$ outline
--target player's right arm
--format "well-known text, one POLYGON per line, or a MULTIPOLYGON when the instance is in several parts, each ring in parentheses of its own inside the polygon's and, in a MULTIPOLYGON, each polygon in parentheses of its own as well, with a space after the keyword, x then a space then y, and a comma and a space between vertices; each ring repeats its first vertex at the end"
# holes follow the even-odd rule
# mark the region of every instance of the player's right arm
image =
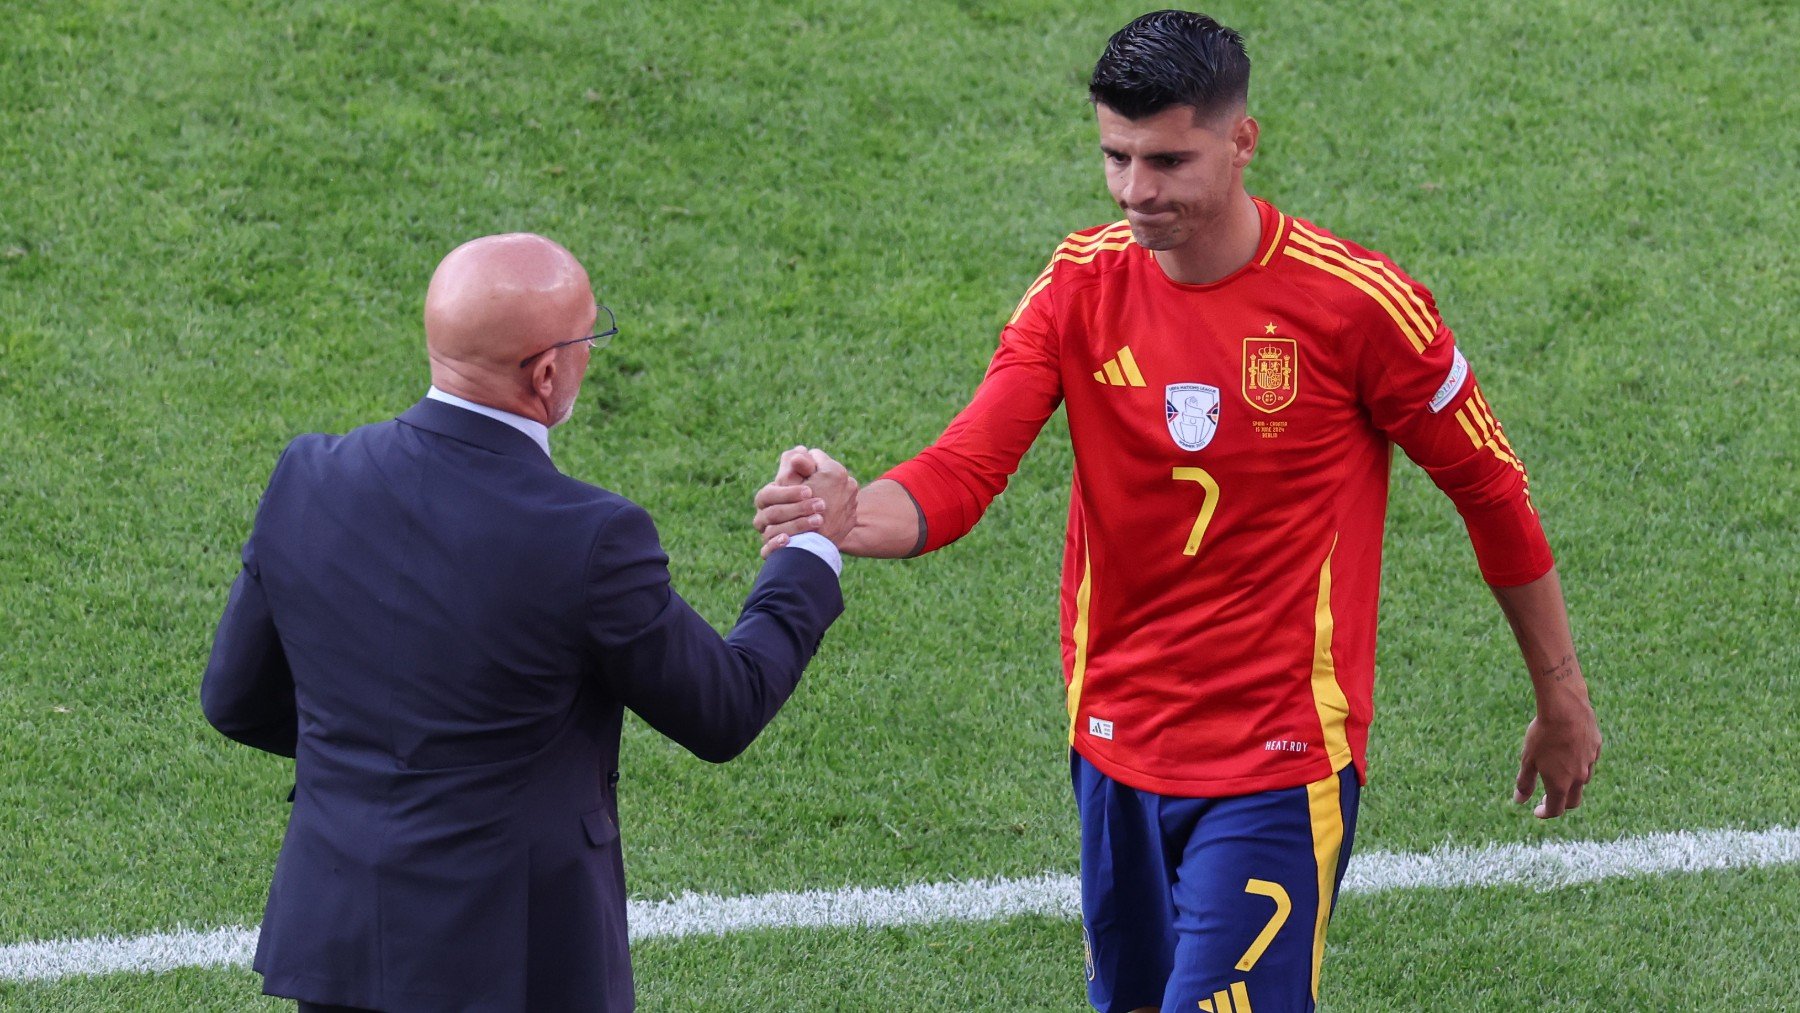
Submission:
MULTIPOLYGON (((1051 268, 1046 268, 1030 287, 1001 333, 1000 344, 971 400, 930 447, 858 490, 856 526, 840 546, 849 555, 890 558, 916 555, 946 545, 969 531, 1005 486, 1022 457, 1062 399, 1051 268)), ((824 520, 813 501, 798 488, 807 476, 804 454, 788 451, 776 480, 757 492, 754 525, 763 537, 765 554, 798 532, 818 529, 824 520)))

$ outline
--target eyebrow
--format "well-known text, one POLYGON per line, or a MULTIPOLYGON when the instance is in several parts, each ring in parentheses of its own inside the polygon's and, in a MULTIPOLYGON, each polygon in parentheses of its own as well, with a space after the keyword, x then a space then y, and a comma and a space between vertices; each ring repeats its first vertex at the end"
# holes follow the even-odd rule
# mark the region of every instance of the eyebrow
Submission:
POLYGON ((1178 150, 1158 151, 1146 152, 1136 156, 1130 156, 1121 150, 1102 144, 1101 149, 1104 154, 1110 156, 1120 156, 1150 158, 1186 158, 1193 157, 1194 152, 1186 149, 1178 150))

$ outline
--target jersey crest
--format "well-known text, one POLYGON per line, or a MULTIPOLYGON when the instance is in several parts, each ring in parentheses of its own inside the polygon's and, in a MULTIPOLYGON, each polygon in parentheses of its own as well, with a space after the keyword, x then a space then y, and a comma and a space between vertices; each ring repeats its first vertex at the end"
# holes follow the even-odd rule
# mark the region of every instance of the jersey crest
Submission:
POLYGON ((1196 383, 1168 384, 1165 390, 1165 419, 1171 436, 1178 447, 1188 451, 1198 451, 1206 447, 1216 434, 1220 413, 1220 391, 1218 387, 1196 383))
POLYGON ((1266 413, 1275 413, 1289 406, 1296 399, 1299 377, 1299 367, 1296 340, 1283 338, 1245 338, 1243 346, 1242 394, 1251 406, 1266 413))

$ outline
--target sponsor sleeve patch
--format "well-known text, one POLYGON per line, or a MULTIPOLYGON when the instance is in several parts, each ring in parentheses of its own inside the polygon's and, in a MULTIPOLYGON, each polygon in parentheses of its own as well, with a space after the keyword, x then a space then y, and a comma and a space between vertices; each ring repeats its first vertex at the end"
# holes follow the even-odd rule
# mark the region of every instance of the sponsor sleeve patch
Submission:
POLYGON ((1429 410, 1434 414, 1441 412, 1454 398, 1461 389, 1466 379, 1469 370, 1468 363, 1458 347, 1453 352, 1453 360, 1448 375, 1429 401, 1429 410))

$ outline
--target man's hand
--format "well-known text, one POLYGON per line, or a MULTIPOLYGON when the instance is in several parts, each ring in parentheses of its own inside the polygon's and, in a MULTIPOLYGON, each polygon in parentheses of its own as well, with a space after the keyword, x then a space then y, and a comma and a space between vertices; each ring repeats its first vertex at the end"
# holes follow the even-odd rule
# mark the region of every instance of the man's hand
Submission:
POLYGON ((828 534, 846 555, 879 558, 901 558, 920 554, 926 543, 925 518, 910 494, 896 480, 878 479, 865 487, 855 486, 855 512, 846 518, 828 516, 825 499, 820 497, 834 473, 821 473, 825 462, 837 465, 824 452, 797 447, 784 453, 774 481, 761 488, 755 496, 756 513, 752 523, 764 539, 763 556, 787 543, 790 536, 811 530, 828 534), (854 527, 841 538, 831 535, 826 524, 841 519, 854 521, 854 527))
POLYGON ((796 446, 782 454, 774 480, 760 489, 754 498, 757 510, 752 523, 763 539, 761 553, 765 558, 771 552, 786 545, 792 536, 804 532, 817 532, 841 545, 855 525, 857 484, 844 467, 822 451, 796 446))
POLYGON ((760 553, 766 558, 775 549, 785 546, 792 535, 822 529, 824 522, 825 500, 814 496, 812 487, 804 482, 817 470, 818 463, 805 446, 797 446, 781 454, 774 480, 760 489, 753 500, 757 509, 752 523, 763 540, 760 553))
POLYGON ((1492 589, 1516 637, 1532 681, 1537 703, 1536 716, 1527 727, 1514 794, 1515 803, 1528 805, 1541 779, 1545 795, 1534 811, 1539 819, 1554 818, 1581 805, 1584 786, 1592 779, 1603 740, 1575 651, 1557 571, 1553 568, 1541 578, 1523 585, 1492 589))
POLYGON ((809 487, 825 504, 822 523, 817 530, 840 547, 856 525, 858 484, 843 465, 833 459, 823 451, 816 448, 808 451, 814 467, 807 481, 809 487))
MULTIPOLYGON (((1513 800, 1520 805, 1529 803, 1541 778, 1545 796, 1533 811, 1539 819, 1555 818, 1581 804, 1584 786, 1591 780, 1601 751, 1602 739, 1592 707, 1588 704, 1584 685, 1577 701, 1570 693, 1568 699, 1549 710, 1542 706, 1527 728, 1513 800)), ((1578 670, 1573 679, 1581 680, 1578 670)))

